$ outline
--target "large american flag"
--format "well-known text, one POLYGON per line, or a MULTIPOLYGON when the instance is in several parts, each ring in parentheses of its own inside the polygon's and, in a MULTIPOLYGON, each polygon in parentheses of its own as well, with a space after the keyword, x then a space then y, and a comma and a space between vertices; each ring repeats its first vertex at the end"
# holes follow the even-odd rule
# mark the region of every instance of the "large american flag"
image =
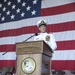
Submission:
MULTIPOLYGON (((55 37, 57 44, 58 48, 54 51, 52 61, 52 69, 67 70, 75 70, 75 0, 0 0, 0 68, 4 66, 16 66, 16 52, 15 48, 13 48, 15 45, 15 43, 22 42, 30 36, 34 34, 35 33, 39 33, 39 31, 36 25, 38 20, 42 19, 45 19, 47 22, 48 23, 47 28, 47 32, 49 33, 53 33, 55 37), (11 49, 13 49, 12 50, 4 55, 1 54, 11 49)), ((27 41, 30 41, 34 39, 34 37, 29 40, 27 41)))

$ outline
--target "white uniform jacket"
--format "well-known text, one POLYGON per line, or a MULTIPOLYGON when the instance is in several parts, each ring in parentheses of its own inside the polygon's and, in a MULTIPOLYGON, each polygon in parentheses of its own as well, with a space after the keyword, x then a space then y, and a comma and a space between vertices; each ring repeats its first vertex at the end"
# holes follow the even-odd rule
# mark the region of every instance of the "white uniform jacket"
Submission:
POLYGON ((52 49, 54 51, 57 47, 57 45, 53 34, 49 34, 45 32, 46 33, 41 33, 37 36, 35 36, 34 41, 44 40, 52 49))

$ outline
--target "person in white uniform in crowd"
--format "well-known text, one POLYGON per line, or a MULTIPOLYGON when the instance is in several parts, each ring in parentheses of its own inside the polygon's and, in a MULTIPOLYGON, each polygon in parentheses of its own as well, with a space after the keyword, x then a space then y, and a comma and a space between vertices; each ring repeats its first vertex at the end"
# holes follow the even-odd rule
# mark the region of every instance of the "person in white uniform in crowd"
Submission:
MULTIPOLYGON (((48 44, 52 50, 53 51, 57 48, 57 45, 54 36, 52 33, 50 33, 49 34, 46 32, 46 25, 48 24, 46 22, 45 20, 40 20, 40 21, 38 21, 37 25, 40 31, 40 34, 36 36, 35 36, 34 41, 44 40, 46 44, 48 44)), ((50 75, 52 75, 52 73, 50 69, 50 75)), ((51 66, 51 62, 52 60, 50 61, 50 66, 51 66)), ((50 68, 51 69, 51 68, 50 68)))
POLYGON ((47 25, 46 21, 42 19, 43 20, 38 21, 37 25, 40 31, 40 34, 36 36, 35 35, 34 41, 43 40, 47 43, 45 44, 48 44, 52 50, 53 52, 57 47, 57 45, 53 34, 51 32, 49 35, 46 31, 46 25, 47 25))

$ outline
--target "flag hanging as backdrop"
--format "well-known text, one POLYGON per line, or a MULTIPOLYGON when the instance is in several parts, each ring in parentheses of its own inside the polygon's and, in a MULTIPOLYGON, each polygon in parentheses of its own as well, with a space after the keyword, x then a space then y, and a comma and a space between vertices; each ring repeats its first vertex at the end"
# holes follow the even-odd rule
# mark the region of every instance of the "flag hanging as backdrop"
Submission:
MULTIPOLYGON (((39 31, 36 25, 37 23, 40 19, 44 19, 46 20, 48 25, 47 26, 47 32, 49 33, 53 33, 55 37, 57 44, 58 48, 54 51, 52 61, 52 69, 67 70, 75 70, 75 0, 0 0, 0 68, 4 66, 16 66, 16 52, 15 48, 13 48, 15 45, 15 43, 22 42, 30 36, 34 34, 35 33, 39 33, 39 31), (11 49, 13 49, 12 50, 4 55, 1 54, 11 49)), ((34 39, 34 37, 29 40, 27 41, 30 41, 34 39)))

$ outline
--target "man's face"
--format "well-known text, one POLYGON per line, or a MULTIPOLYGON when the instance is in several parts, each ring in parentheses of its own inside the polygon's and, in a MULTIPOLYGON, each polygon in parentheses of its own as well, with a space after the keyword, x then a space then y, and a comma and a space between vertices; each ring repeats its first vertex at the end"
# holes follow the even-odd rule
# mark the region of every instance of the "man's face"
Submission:
POLYGON ((46 26, 45 25, 41 25, 39 28, 40 32, 42 33, 46 32, 46 26))

